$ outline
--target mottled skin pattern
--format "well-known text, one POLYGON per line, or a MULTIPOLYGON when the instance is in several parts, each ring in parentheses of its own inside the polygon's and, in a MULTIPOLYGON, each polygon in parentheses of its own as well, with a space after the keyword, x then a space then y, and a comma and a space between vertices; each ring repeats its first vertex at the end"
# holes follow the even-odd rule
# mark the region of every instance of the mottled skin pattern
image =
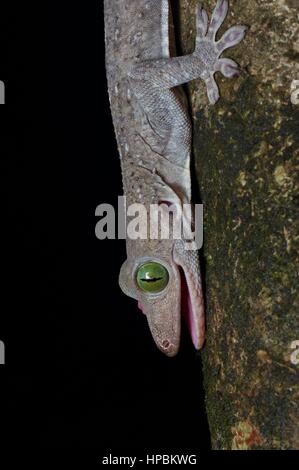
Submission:
MULTIPOLYGON (((106 62, 110 101, 121 161, 124 191, 127 198, 127 204, 142 203, 149 209, 149 205, 163 202, 181 204, 191 202, 190 160, 191 146, 191 127, 184 96, 179 85, 200 77, 205 81, 210 102, 214 104, 220 97, 213 73, 220 71, 228 78, 238 73, 238 65, 231 60, 219 58, 224 50, 239 43, 244 36, 245 27, 237 26, 229 29, 217 43, 215 38, 217 31, 226 17, 228 6, 227 0, 218 0, 209 25, 207 13, 199 6, 197 10, 197 36, 195 50, 191 55, 173 58, 174 46, 171 40, 173 33, 170 9, 171 3, 167 0, 104 0, 105 14, 106 62)), ((203 299, 197 251, 186 250, 183 240, 131 240, 127 238, 127 258, 120 271, 120 286, 125 293, 139 302, 146 316, 154 339, 159 349, 171 357, 178 352, 180 342, 182 290, 186 290, 187 298, 184 302, 186 318, 195 348, 200 349, 203 345, 205 328, 203 299), (136 286, 136 270, 146 260, 155 260, 164 265, 169 271, 169 282, 165 290, 157 294, 149 294, 142 291, 136 286)))

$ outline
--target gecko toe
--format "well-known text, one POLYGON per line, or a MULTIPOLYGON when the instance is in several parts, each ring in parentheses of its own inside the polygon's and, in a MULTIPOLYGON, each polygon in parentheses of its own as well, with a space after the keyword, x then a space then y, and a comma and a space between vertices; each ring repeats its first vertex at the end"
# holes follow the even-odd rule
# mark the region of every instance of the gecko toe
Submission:
POLYGON ((208 26, 208 16, 206 11, 199 5, 198 7, 197 5, 197 32, 198 36, 202 38, 206 35, 208 26))
POLYGON ((214 105, 219 99, 220 95, 218 86, 212 74, 206 81, 207 93, 210 104, 214 105))
POLYGON ((215 40, 215 39, 217 32, 225 19, 228 11, 228 4, 227 0, 218 0, 218 1, 214 10, 212 16, 207 36, 209 38, 207 39, 215 40))
POLYGON ((220 55, 225 49, 226 49, 234 46, 241 42, 245 35, 247 28, 246 26, 233 26, 226 31, 220 40, 216 43, 216 48, 220 55))
POLYGON ((237 63, 231 59, 225 58, 218 60, 216 68, 216 71, 220 71, 225 77, 230 78, 236 75, 240 75, 240 69, 237 63))

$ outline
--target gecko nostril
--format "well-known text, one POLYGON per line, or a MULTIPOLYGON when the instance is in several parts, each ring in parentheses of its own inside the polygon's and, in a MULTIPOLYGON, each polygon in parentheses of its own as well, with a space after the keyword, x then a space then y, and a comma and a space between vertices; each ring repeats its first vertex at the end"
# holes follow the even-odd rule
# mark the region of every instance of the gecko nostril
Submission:
POLYGON ((167 340, 163 340, 162 344, 163 348, 168 349, 170 345, 170 342, 167 340))

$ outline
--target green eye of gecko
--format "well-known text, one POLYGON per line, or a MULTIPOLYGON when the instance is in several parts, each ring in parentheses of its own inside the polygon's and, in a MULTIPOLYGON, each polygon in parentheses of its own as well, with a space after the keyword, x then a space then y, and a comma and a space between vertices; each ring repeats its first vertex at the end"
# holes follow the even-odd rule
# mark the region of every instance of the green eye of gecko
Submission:
POLYGON ((162 264, 155 262, 147 262, 139 267, 136 275, 136 279, 138 287, 142 290, 146 292, 153 293, 157 293, 162 291, 167 285, 169 281, 169 275, 167 270, 162 264))

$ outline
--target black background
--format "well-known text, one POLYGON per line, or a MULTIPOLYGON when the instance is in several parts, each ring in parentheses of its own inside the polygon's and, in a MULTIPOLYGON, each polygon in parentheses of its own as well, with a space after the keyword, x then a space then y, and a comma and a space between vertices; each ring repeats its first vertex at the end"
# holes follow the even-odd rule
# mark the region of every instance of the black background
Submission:
POLYGON ((1 62, 0 79, 6 83, 6 105, 1 107, 1 215, 2 219, 1 266, 3 277, 0 339, 6 344, 6 365, 1 367, 1 376, 6 389, 5 408, 9 416, 5 432, 10 442, 41 448, 88 449, 150 448, 158 451, 191 449, 195 452, 209 448, 209 434, 204 409, 200 358, 184 332, 181 351, 177 357, 169 359, 157 350, 152 340, 144 317, 133 300, 124 296, 118 286, 119 267, 125 258, 125 243, 121 240, 97 241, 94 231, 96 222, 95 207, 104 202, 117 206, 117 196, 122 193, 119 161, 110 114, 104 66, 104 39, 102 1, 76 2, 40 2, 40 6, 11 2, 9 10, 1 13, 1 62))

